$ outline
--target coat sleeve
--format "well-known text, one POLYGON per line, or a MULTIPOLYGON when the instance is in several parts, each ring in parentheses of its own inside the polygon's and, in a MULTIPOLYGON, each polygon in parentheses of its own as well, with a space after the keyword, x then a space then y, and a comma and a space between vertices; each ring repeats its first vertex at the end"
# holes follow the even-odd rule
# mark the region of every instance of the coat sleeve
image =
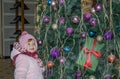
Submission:
POLYGON ((15 69, 15 74, 14 72, 15 79, 26 79, 27 74, 29 66, 28 58, 24 55, 20 54, 16 59, 16 60, 15 64, 16 62, 15 66, 16 68, 15 69))

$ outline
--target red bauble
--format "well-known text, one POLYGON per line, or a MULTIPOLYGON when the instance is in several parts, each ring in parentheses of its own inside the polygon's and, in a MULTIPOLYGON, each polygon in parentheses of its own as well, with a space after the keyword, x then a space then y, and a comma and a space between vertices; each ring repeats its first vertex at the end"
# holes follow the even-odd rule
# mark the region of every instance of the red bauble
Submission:
POLYGON ((54 66, 54 63, 51 61, 48 61, 47 65, 50 69, 51 68, 54 66))
POLYGON ((111 55, 108 56, 108 62, 113 63, 115 60, 115 56, 111 54, 111 55))

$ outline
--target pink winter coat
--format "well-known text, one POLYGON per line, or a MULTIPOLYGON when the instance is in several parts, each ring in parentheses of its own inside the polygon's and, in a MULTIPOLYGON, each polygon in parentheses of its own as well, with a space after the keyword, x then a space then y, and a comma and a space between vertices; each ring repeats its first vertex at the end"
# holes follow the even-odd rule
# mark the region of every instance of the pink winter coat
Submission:
POLYGON ((24 54, 20 54, 22 52, 20 52, 14 48, 13 49, 11 53, 11 58, 13 61, 13 57, 18 54, 19 54, 17 57, 15 62, 15 66, 14 77, 16 79, 43 79, 43 75, 42 74, 43 72, 42 67, 41 69, 37 62, 33 57, 28 56, 24 54))

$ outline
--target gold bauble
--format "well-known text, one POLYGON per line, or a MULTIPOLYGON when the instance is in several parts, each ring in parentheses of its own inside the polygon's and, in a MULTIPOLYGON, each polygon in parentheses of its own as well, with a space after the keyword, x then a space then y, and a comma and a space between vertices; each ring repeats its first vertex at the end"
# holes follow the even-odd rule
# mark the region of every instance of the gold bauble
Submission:
POLYGON ((53 30, 55 30, 59 27, 58 26, 57 24, 53 24, 52 27, 53 30))
POLYGON ((96 41, 100 41, 99 42, 103 40, 103 37, 100 35, 98 35, 96 39, 98 40, 96 41))
POLYGON ((89 75, 89 79, 96 79, 95 76, 91 75, 90 77, 89 75))

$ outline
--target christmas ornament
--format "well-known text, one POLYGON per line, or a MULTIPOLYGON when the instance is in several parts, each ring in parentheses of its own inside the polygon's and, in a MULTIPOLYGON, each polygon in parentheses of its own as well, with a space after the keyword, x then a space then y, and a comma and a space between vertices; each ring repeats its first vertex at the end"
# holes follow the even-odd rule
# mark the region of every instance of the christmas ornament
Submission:
POLYGON ((91 14, 89 13, 85 13, 83 16, 85 20, 89 20, 91 16, 91 14))
POLYGON ((95 76, 91 75, 90 77, 89 75, 89 79, 96 79, 95 76))
POLYGON ((65 46, 64 49, 65 52, 69 52, 70 50, 69 46, 65 46))
POLYGON ((103 40, 103 37, 100 35, 98 35, 96 39, 98 40, 96 41, 100 41, 99 42, 103 40))
POLYGON ((50 19, 50 17, 48 16, 44 16, 43 19, 44 24, 45 23, 49 23, 50 19))
POLYGON ((79 65, 81 65, 79 66, 88 72, 92 73, 93 72, 96 70, 98 64, 98 60, 101 56, 101 52, 100 54, 101 49, 104 47, 104 44, 96 42, 98 41, 92 38, 88 37, 87 37, 84 45, 81 46, 82 50, 80 51, 79 56, 76 63, 79 65))
POLYGON ((90 37, 94 37, 95 36, 95 32, 91 30, 88 32, 88 33, 90 37))
POLYGON ((87 36, 85 32, 83 32, 79 35, 83 38, 85 38, 87 36))
POLYGON ((65 18, 64 17, 60 17, 59 20, 59 22, 62 26, 65 22, 65 18))
POLYGON ((70 27, 66 29, 66 33, 69 35, 71 35, 73 33, 73 29, 74 28, 70 27))
POLYGON ((54 1, 52 1, 51 4, 52 7, 55 7, 56 6, 56 2, 54 1))
POLYGON ((50 53, 52 57, 53 58, 57 58, 60 54, 60 48, 54 47, 50 50, 50 53))
POLYGON ((97 19, 95 18, 90 18, 89 23, 91 26, 96 26, 97 24, 97 19))
POLYGON ((54 63, 51 61, 48 61, 47 65, 50 69, 51 68, 54 66, 54 63))
POLYGON ((108 30, 110 31, 105 32, 104 37, 105 40, 109 40, 113 39, 114 36, 112 31, 108 30))
POLYGON ((77 79, 81 77, 82 76, 81 72, 77 71, 75 74, 75 78, 77 79))
POLYGON ((100 4, 96 4, 95 9, 97 11, 101 11, 102 9, 102 5, 100 4))
POLYGON ((58 0, 58 2, 61 6, 62 5, 65 3, 65 0, 58 0))
POLYGON ((71 20, 72 20, 73 23, 78 23, 80 19, 79 18, 78 16, 72 16, 71 20))
POLYGON ((51 3, 51 0, 48 0, 48 5, 52 4, 51 3))
POLYGON ((104 77, 104 79, 112 79, 112 76, 110 74, 106 74, 104 77))
POLYGON ((97 12, 96 11, 95 8, 92 8, 91 10, 91 14, 92 12, 93 14, 97 12))
POLYGON ((60 65, 61 64, 64 64, 66 60, 65 57, 61 57, 59 60, 60 65))
POLYGON ((42 45, 43 41, 42 43, 42 40, 39 40, 37 41, 38 45, 42 45))
POLYGON ((53 24, 52 27, 53 30, 55 30, 59 27, 58 26, 57 24, 53 24))
POLYGON ((108 56, 108 62, 113 63, 115 60, 115 56, 111 54, 111 55, 108 56))

